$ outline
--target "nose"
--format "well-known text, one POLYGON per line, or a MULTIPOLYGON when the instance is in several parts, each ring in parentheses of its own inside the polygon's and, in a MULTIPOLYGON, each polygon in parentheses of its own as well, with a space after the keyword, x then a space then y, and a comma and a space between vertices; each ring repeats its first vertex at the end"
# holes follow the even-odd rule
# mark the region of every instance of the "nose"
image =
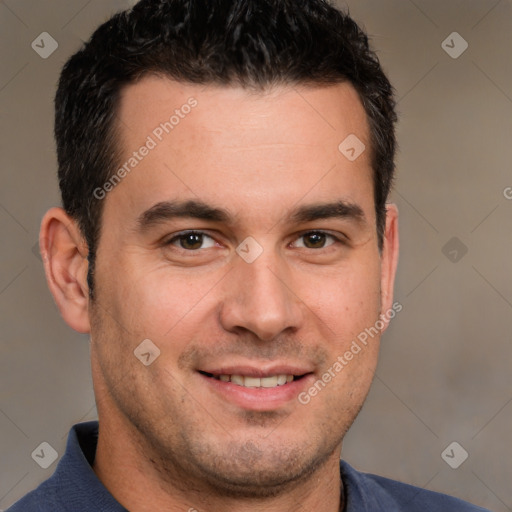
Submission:
POLYGON ((226 291, 220 314, 220 321, 224 329, 230 332, 250 331, 262 341, 270 341, 286 331, 290 334, 297 331, 301 326, 303 319, 303 304, 297 292, 294 288, 291 272, 278 258, 264 254, 250 264, 240 258, 234 263, 235 267, 228 275, 225 285, 226 291))

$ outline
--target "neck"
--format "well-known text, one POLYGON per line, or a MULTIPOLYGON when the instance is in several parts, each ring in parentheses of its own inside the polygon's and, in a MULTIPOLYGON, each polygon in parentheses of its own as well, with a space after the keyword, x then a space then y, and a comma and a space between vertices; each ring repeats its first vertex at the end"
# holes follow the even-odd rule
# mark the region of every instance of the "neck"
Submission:
POLYGON ((252 498, 233 496, 217 493, 215 489, 201 481, 192 481, 178 471, 170 472, 168 466, 164 469, 158 462, 158 454, 152 454, 150 447, 144 446, 127 430, 126 426, 109 418, 108 421, 101 420, 98 443, 93 469, 99 479, 119 503, 132 512, 143 512, 157 510, 172 510, 188 512, 207 510, 211 512, 233 512, 242 510, 249 512, 265 510, 267 512, 294 512, 298 509, 307 510, 321 510, 327 512, 337 512, 343 509, 342 488, 339 467, 339 453, 337 449, 324 464, 318 468, 303 481, 292 484, 273 495, 260 498, 252 498))

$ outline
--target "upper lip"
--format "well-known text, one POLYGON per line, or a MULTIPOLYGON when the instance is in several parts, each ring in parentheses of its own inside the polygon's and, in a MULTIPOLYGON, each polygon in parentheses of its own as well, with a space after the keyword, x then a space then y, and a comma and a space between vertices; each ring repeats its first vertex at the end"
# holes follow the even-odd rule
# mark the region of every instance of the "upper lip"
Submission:
POLYGON ((215 376, 226 375, 238 375, 258 378, 261 378, 278 375, 288 375, 301 376, 312 372, 313 370, 309 367, 303 365, 281 364, 275 364, 263 366, 255 366, 245 364, 247 365, 228 365, 217 367, 209 367, 207 366, 199 369, 200 372, 211 374, 215 376))

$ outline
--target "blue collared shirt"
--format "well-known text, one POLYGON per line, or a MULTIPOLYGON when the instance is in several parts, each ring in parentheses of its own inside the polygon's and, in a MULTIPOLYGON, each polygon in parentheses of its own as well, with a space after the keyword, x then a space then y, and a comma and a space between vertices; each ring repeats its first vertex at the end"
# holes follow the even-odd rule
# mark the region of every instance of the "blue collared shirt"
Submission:
MULTIPOLYGON (((68 439, 66 451, 52 476, 12 506, 5 512, 128 512, 115 499, 98 479, 92 468, 98 437, 98 422, 93 421, 75 425, 71 430, 68 439)), ((447 512, 451 511, 464 512, 490 512, 458 499, 374 475, 358 472, 345 462, 340 460, 340 469, 346 500, 345 512, 447 512)))

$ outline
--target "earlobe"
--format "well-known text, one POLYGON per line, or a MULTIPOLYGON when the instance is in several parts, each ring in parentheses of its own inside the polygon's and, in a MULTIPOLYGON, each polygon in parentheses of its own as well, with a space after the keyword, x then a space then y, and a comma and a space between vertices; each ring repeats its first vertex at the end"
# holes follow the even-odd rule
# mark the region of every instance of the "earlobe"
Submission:
POLYGON ((393 302, 393 291, 399 252, 398 214, 398 212, 396 204, 387 204, 386 222, 381 260, 381 313, 384 317, 385 324, 384 331, 389 323, 389 312, 392 308, 393 302))
POLYGON ((44 215, 41 226, 39 243, 48 285, 61 314, 68 325, 77 331, 83 333, 89 333, 89 318, 88 311, 89 293, 87 281, 88 262, 87 258, 88 248, 75 220, 68 216, 62 208, 52 208, 44 215))

